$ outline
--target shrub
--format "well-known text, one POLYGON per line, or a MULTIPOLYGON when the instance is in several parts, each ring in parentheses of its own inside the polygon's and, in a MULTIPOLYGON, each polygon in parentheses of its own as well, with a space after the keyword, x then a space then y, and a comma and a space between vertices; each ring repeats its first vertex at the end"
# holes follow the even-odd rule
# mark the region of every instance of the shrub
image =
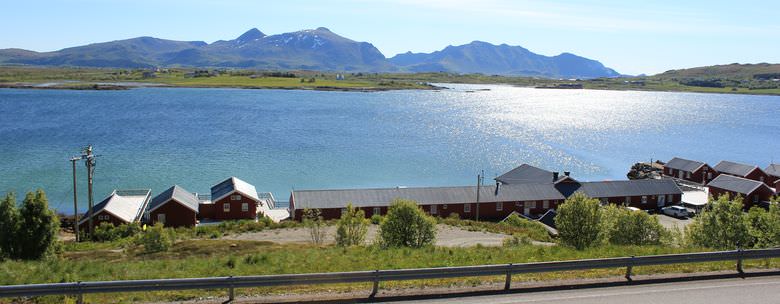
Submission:
POLYGON ((20 245, 19 250, 16 255, 19 259, 38 259, 50 253, 56 248, 57 242, 57 234, 59 230, 59 220, 53 210, 49 209, 48 204, 48 200, 44 191, 39 189, 35 193, 29 192, 26 196, 22 206, 19 212, 19 229, 16 235, 16 240, 20 245))
POLYGON ((515 235, 518 234, 522 234, 528 238, 543 241, 550 241, 549 233, 547 229, 541 223, 523 218, 516 214, 512 214, 504 220, 501 224, 507 226, 514 228, 511 234, 515 235))
POLYGON ((16 235, 19 229, 19 212, 16 205, 16 199, 14 193, 8 193, 2 201, 0 201, 0 261, 4 258, 11 258, 16 257, 18 246, 16 235))
POLYGON ((386 247, 412 247, 417 248, 429 245, 434 243, 436 233, 435 228, 436 221, 432 218, 424 213, 424 211, 417 206, 416 202, 408 200, 395 200, 390 206, 386 217, 380 226, 380 243, 386 247))
POLYGON ((307 209, 309 208, 303 210, 303 221, 304 225, 309 231, 309 233, 312 243, 316 245, 321 245, 324 241, 326 233, 325 228, 326 225, 324 220, 319 209, 307 209))
POLYGON ((623 208, 617 215, 615 223, 615 229, 609 233, 609 242, 618 245, 655 245, 660 244, 663 236, 666 231, 664 227, 660 224, 657 217, 654 217, 644 212, 631 211, 623 208))
POLYGON ((381 224, 383 217, 382 216, 378 214, 375 214, 371 216, 370 220, 372 224, 377 225, 381 224))
POLYGON ((138 223, 124 224, 115 227, 112 223, 103 222, 97 227, 96 227, 93 233, 92 238, 93 241, 102 242, 113 241, 124 238, 133 237, 141 231, 141 227, 138 223))
POLYGON ((711 199, 707 207, 695 218, 693 222, 686 227, 686 235, 690 243, 697 246, 707 247, 717 249, 733 249, 745 246, 750 243, 750 236, 747 223, 744 219, 742 197, 737 197, 731 200, 728 195, 722 195, 716 200, 711 199))
POLYGON ((745 218, 748 228, 748 233, 750 237, 751 247, 761 248, 774 247, 780 245, 780 208, 775 204, 771 204, 768 210, 758 207, 751 208, 745 218))
POLYGON ((162 224, 158 223, 148 228, 143 232, 138 239, 138 244, 144 246, 144 252, 149 253, 166 251, 173 245, 173 241, 176 235, 172 235, 174 230, 168 230, 164 228, 162 224))
POLYGON ((342 215, 337 224, 336 243, 339 246, 351 246, 363 244, 368 226, 368 221, 366 220, 364 211, 354 207, 353 207, 351 203, 347 205, 346 210, 342 215))
POLYGON ((573 247, 579 250, 592 246, 599 241, 601 230, 601 213, 599 209, 599 201, 595 199, 590 198, 581 192, 577 192, 560 205, 555 221, 562 243, 573 247))

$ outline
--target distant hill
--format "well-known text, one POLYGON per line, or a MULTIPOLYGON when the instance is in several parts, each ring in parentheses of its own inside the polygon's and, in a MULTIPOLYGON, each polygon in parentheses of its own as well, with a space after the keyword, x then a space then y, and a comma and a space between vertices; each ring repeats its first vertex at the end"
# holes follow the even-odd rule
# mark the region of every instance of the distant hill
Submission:
POLYGON ((582 78, 616 77, 621 75, 597 61, 589 59, 568 53, 550 57, 537 54, 519 46, 510 46, 505 44, 495 45, 480 41, 475 41, 468 44, 457 46, 449 46, 440 51, 436 51, 432 53, 413 53, 409 52, 389 58, 391 62, 407 70, 415 72, 436 72, 443 71, 461 73, 477 73, 501 75, 582 78))
POLYGON ((274 35, 267 35, 254 28, 231 40, 220 40, 210 44, 202 41, 180 41, 143 37, 92 44, 64 49, 52 52, 37 52, 19 49, 0 49, 0 64, 48 66, 104 67, 127 68, 170 67, 225 68, 243 68, 277 70, 304 70, 358 72, 428 72, 479 73, 489 75, 527 76, 577 78, 616 77, 618 73, 597 61, 566 53, 550 57, 536 54, 519 46, 497 45, 476 41, 466 45, 448 47, 434 53, 404 53, 388 59, 371 43, 354 41, 336 34, 324 27, 274 35))
POLYGON ((734 64, 709 66, 667 71, 653 76, 659 78, 713 78, 736 79, 780 79, 780 64, 770 64, 766 63, 752 64, 744 64, 732 63, 734 64))

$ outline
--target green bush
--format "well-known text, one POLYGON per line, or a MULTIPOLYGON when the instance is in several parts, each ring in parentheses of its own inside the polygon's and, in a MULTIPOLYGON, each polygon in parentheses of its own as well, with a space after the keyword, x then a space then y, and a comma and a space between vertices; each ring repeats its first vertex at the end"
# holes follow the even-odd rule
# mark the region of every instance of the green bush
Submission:
POLYGON ((312 244, 321 245, 324 241, 326 233, 325 226, 326 228, 326 223, 321 215, 321 211, 318 209, 307 209, 309 208, 303 210, 303 225, 308 229, 312 244))
POLYGON ((580 250, 596 245, 599 241, 602 229, 602 215, 599 209, 600 204, 598 200, 590 198, 581 192, 577 192, 560 205, 555 220, 556 225, 562 243, 573 247, 580 250))
POLYGON ((153 226, 147 228, 145 232, 139 235, 138 244, 144 246, 144 252, 149 253, 167 251, 172 246, 175 239, 174 231, 170 229, 165 229, 162 224, 158 223, 153 226))
POLYGON ((103 222, 97 227, 96 227, 93 233, 92 237, 92 241, 103 242, 113 241, 126 238, 133 237, 139 233, 142 229, 138 223, 124 224, 115 227, 112 223, 103 222))
POLYGON ((336 240, 336 244, 339 246, 349 246, 362 245, 365 239, 369 222, 365 218, 365 214, 363 210, 356 208, 350 203, 346 206, 346 211, 342 214, 340 219, 337 223, 336 240))
POLYGON ((752 247, 761 248, 775 247, 780 245, 780 207, 776 204, 771 204, 768 210, 758 207, 751 208, 746 216, 746 218, 750 240, 752 247))
POLYGON ((371 216, 370 220, 372 224, 377 225, 381 224, 383 217, 382 216, 378 214, 375 214, 371 216))
POLYGON ((9 229, 16 227, 16 230, 8 230, 4 231, 3 237, 7 243, 9 235, 13 244, 10 253, 10 258, 25 259, 38 259, 55 252, 58 246, 57 235, 59 231, 59 220, 53 210, 49 209, 48 204, 48 200, 43 190, 38 189, 35 193, 28 192, 18 213, 18 217, 16 217, 15 202, 12 195, 7 196, 3 205, 4 210, 0 212, 11 217, 3 219, 4 223, 0 225, 9 229))
POLYGON ((418 248, 434 244, 436 232, 435 228, 436 220, 426 214, 414 201, 406 200, 395 200, 389 207, 387 216, 380 226, 380 242, 383 247, 411 247, 418 248))
POLYGON ((752 243, 750 239, 749 228, 743 210, 742 197, 737 197, 732 200, 728 195, 722 195, 716 200, 711 199, 708 205, 686 228, 686 236, 692 245, 718 249, 734 249, 748 246, 752 243))
POLYGON ((19 212, 16 205, 16 199, 14 193, 8 193, 2 201, 0 201, 0 261, 4 258, 13 258, 17 257, 18 249, 18 243, 16 239, 19 228, 19 212))
POLYGON ((609 236, 609 242, 616 245, 659 245, 667 230, 658 222, 658 217, 654 217, 645 212, 637 211, 633 211, 623 208, 617 214, 614 229, 607 233, 609 236))

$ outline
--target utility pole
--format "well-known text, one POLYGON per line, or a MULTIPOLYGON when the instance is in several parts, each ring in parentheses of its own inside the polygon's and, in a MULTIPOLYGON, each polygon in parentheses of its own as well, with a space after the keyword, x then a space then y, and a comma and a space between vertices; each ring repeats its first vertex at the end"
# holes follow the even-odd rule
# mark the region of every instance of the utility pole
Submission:
POLYGON ((95 155, 92 154, 92 148, 91 144, 84 149, 84 154, 82 154, 82 158, 85 159, 87 170, 88 187, 88 191, 89 219, 88 217, 89 225, 89 232, 90 238, 93 234, 94 230, 93 218, 94 214, 93 205, 93 177, 95 162, 95 155))
POLYGON ((74 215, 74 229, 76 242, 80 242, 79 230, 79 226, 78 224, 79 220, 78 211, 77 194, 76 171, 76 162, 82 158, 79 157, 74 157, 70 159, 72 164, 73 184, 73 193, 74 215))
POLYGON ((480 193, 483 180, 484 176, 484 170, 482 170, 481 174, 478 174, 477 183, 476 204, 476 221, 479 221, 479 215, 480 205, 479 207, 480 201, 480 193))

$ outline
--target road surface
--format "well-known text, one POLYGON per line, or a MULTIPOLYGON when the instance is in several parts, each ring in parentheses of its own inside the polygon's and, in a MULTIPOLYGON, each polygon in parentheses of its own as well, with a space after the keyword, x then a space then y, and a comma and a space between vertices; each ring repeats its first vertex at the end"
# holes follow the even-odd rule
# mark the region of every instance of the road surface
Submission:
POLYGON ((780 275, 769 277, 760 277, 694 281, 641 285, 554 291, 513 293, 492 295, 418 300, 410 301, 416 303, 442 303, 508 304, 519 303, 566 303, 595 304, 649 304, 653 303, 668 304, 680 303, 693 304, 715 304, 780 303, 780 275))

